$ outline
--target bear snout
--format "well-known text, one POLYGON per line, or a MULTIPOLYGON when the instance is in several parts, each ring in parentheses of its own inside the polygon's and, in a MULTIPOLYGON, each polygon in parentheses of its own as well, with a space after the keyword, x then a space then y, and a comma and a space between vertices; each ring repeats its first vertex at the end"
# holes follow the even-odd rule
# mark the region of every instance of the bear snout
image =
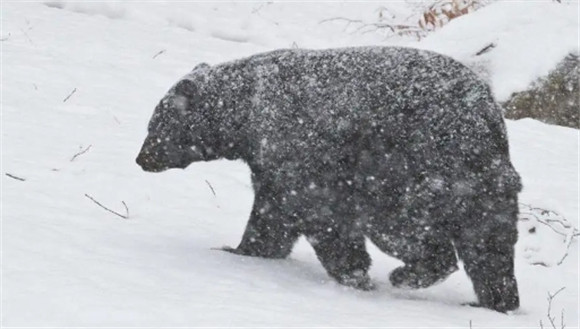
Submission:
POLYGON ((205 161, 205 153, 203 147, 184 147, 180 145, 175 145, 168 143, 161 142, 159 138, 152 137, 148 137, 136 159, 136 163, 144 170, 150 172, 159 172, 174 168, 184 169, 193 162, 201 161, 205 161))
POLYGON ((136 163, 145 171, 150 172, 160 172, 169 169, 165 160, 164 162, 163 151, 164 147, 162 144, 160 139, 155 136, 148 135, 144 142, 140 151, 136 159, 136 163))
POLYGON ((137 157, 136 159, 136 163, 145 171, 150 172, 158 172, 162 171, 166 169, 164 166, 162 166, 156 161, 153 158, 148 152, 142 151, 141 151, 137 157))

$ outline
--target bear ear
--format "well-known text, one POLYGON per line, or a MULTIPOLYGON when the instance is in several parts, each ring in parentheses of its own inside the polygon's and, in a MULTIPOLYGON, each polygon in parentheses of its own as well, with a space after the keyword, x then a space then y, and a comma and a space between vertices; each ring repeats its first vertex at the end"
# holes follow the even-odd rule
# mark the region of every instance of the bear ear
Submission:
POLYGON ((192 72, 197 71, 201 71, 206 70, 210 68, 210 65, 206 63, 201 63, 199 64, 193 68, 192 72))

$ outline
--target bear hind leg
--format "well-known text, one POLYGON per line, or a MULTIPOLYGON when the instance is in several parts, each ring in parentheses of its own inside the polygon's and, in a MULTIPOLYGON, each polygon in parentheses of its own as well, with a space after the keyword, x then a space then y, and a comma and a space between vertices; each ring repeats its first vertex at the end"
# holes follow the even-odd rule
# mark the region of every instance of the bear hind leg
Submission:
POLYGON ((406 264, 392 271, 389 277, 391 283, 394 287, 417 289, 430 287, 443 281, 450 275, 459 269, 457 265, 457 260, 454 247, 450 240, 445 239, 440 241, 421 241, 414 245, 415 247, 420 246, 416 250, 406 255, 399 253, 398 257, 406 264))
POLYGON ((407 215, 397 218, 378 219, 367 231, 367 235, 376 246, 387 254, 402 261, 404 265, 393 270, 389 277, 391 284, 395 287, 415 289, 426 288, 441 282, 458 269, 457 258, 454 245, 445 227, 436 227, 426 224, 434 222, 428 218, 443 216, 437 211, 423 212, 420 207, 416 205, 409 210, 407 215))
POLYGON ((351 235, 345 236, 338 232, 334 228, 324 233, 307 234, 307 239, 313 247, 318 258, 329 275, 336 280, 340 284, 362 290, 372 290, 374 287, 368 275, 368 270, 372 261, 366 249, 364 235, 356 236, 351 235))

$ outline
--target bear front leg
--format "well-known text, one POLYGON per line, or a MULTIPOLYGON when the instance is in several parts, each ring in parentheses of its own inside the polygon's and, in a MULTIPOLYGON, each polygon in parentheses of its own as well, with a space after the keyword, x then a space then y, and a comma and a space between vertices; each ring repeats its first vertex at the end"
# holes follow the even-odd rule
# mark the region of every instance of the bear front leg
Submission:
POLYGON ((368 270, 371 264, 371 259, 366 249, 364 236, 355 232, 348 228, 338 228, 334 226, 325 227, 317 224, 317 228, 306 234, 308 240, 313 247, 318 258, 330 276, 334 278, 338 283, 358 289, 365 290, 372 290, 374 287, 368 275, 368 270))
POLYGON ((268 189, 263 186, 256 195, 249 221, 247 225, 241 241, 237 248, 224 247, 223 250, 241 255, 252 256, 267 258, 285 258, 290 254, 295 243, 300 235, 300 231, 294 218, 284 213, 268 189))
POLYGON ((501 202, 496 202, 480 212, 479 219, 469 227, 465 227, 456 242, 457 249, 459 257, 463 260, 465 269, 472 282, 480 306, 501 312, 505 312, 517 309, 519 305, 519 297, 517 283, 514 273, 514 245, 517 239, 517 229, 516 225, 517 215, 517 203, 511 201, 508 207, 503 207, 501 202))

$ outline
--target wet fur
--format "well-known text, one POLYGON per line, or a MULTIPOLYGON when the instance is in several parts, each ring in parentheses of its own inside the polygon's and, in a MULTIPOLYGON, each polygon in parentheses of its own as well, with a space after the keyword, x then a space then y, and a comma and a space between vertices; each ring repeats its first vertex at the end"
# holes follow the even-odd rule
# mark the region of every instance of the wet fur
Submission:
POLYGON ((406 265, 392 272, 391 281, 394 285, 415 288, 427 287, 444 279, 457 268, 457 254, 463 262, 482 306, 504 312, 519 307, 518 289, 513 271, 514 245, 517 239, 517 195, 521 188, 519 177, 510 162, 507 136, 501 112, 486 84, 466 67, 447 57, 430 52, 405 48, 371 47, 322 50, 283 50, 257 55, 212 67, 201 65, 177 83, 159 104, 150 122, 149 133, 137 162, 146 170, 159 171, 176 167, 183 168, 195 161, 207 161, 219 158, 243 159, 251 168, 255 200, 240 246, 228 250, 238 254, 270 258, 283 258, 289 255, 298 237, 305 234, 328 273, 340 283, 363 289, 372 288, 367 272, 371 262, 365 247, 366 236, 384 252, 403 261, 406 265))

